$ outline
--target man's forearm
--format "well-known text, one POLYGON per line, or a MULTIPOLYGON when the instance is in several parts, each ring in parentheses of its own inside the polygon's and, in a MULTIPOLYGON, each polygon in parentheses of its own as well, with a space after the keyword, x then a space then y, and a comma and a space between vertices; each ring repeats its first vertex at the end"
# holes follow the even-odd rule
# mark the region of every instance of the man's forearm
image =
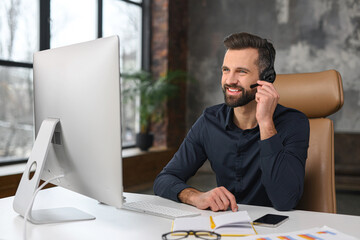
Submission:
POLYGON ((200 193, 201 192, 193 188, 185 188, 185 189, 181 191, 178 195, 178 199, 182 202, 187 204, 195 206, 195 202, 194 200, 195 196, 199 195, 200 193))
POLYGON ((263 140, 270 138, 278 133, 276 129, 273 121, 270 121, 266 123, 259 123, 260 135, 260 139, 263 140))
POLYGON ((303 188, 304 170, 305 161, 306 153, 301 155, 301 151, 307 152, 306 142, 295 143, 296 148, 290 145, 287 151, 283 143, 283 141, 279 135, 276 135, 271 138, 260 142, 262 178, 262 182, 275 209, 280 210, 289 210, 295 207, 300 197, 303 188))

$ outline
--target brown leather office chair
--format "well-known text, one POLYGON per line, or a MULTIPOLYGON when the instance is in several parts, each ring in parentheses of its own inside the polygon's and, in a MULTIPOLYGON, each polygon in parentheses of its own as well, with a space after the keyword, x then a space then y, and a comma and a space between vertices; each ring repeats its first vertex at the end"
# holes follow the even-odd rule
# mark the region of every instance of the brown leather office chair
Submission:
POLYGON ((297 109, 303 112, 309 118, 310 126, 310 137, 308 153, 308 157, 306 163, 304 190, 303 195, 298 205, 297 209, 332 213, 336 213, 335 183, 334 162, 334 134, 333 121, 325 117, 338 111, 343 106, 343 92, 341 76, 336 70, 329 70, 321 72, 292 74, 278 74, 274 84, 280 95, 279 103, 284 106, 297 109))

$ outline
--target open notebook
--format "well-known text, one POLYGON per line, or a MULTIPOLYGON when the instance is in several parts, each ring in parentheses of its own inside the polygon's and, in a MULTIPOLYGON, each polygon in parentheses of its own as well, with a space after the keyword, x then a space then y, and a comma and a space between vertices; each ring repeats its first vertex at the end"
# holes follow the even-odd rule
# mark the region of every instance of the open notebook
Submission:
POLYGON ((252 225, 250 217, 246 211, 239 211, 237 212, 233 212, 225 213, 221 215, 211 216, 202 216, 192 217, 176 218, 173 222, 172 231, 180 231, 178 230, 187 231, 191 230, 194 231, 204 230, 209 231, 213 231, 223 236, 243 236, 257 234, 255 230, 252 225))

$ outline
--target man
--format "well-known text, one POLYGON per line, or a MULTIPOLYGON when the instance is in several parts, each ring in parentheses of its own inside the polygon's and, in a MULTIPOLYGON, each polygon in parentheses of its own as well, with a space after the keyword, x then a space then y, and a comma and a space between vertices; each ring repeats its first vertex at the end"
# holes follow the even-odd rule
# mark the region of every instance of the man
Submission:
POLYGON ((221 85, 224 93, 225 103, 207 108, 190 130, 176 154, 157 177, 154 184, 154 193, 160 196, 192 205, 200 209, 210 209, 214 211, 228 210, 237 211, 237 203, 267 206, 272 206, 278 210, 290 210, 296 206, 302 194, 309 137, 309 123, 307 117, 297 110, 286 108, 278 104, 279 95, 271 82, 275 79, 274 63, 275 57, 275 50, 272 44, 265 39, 246 33, 237 33, 229 36, 224 40, 224 44, 227 49, 223 60, 221 85), (208 158, 212 168, 215 173, 218 187, 206 192, 202 192, 186 184, 187 180, 194 175, 208 158))

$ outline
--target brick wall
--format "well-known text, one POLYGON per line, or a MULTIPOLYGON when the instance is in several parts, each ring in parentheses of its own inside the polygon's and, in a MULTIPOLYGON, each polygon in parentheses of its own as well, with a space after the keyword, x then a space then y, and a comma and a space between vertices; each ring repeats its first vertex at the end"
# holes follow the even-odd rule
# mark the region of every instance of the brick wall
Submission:
MULTIPOLYGON (((187 13, 188 1, 184 0, 154 0, 152 3, 152 17, 151 70, 154 76, 160 76, 165 74, 170 70, 181 70, 186 71, 187 61, 187 24, 188 20, 187 13)), ((166 105, 166 116, 163 122, 155 124, 152 128, 155 138, 155 146, 179 147, 185 135, 186 123, 185 124, 186 102, 185 96, 186 94, 186 84, 183 83, 179 85, 180 92, 177 97, 169 101, 166 105)))

